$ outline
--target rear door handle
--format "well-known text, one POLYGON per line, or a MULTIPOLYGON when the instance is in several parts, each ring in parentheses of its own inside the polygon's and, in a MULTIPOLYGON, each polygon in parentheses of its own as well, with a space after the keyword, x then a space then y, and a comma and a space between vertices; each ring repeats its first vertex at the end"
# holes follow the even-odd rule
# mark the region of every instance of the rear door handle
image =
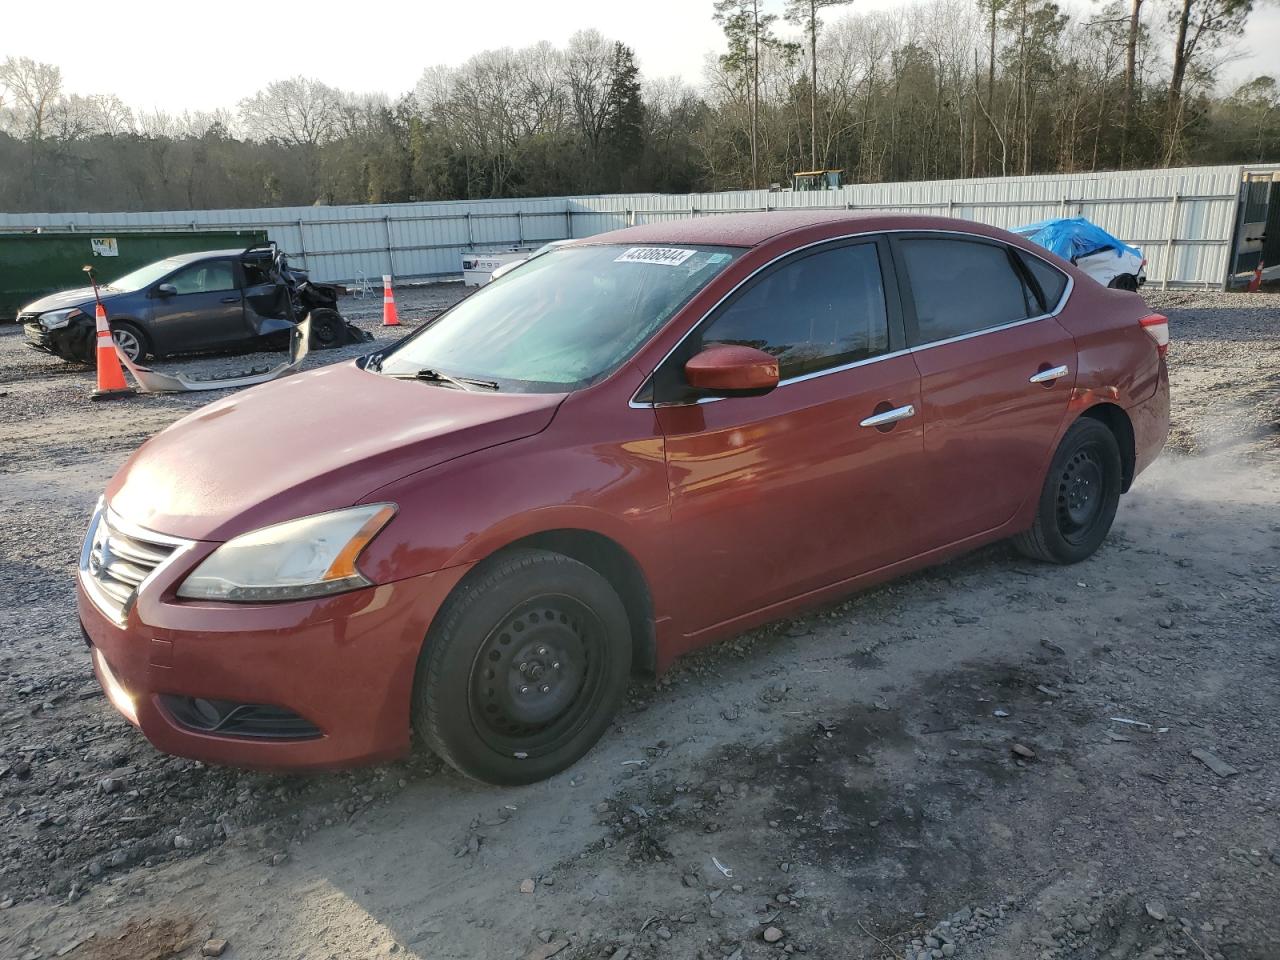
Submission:
POLYGON ((914 405, 907 405, 876 414, 862 420, 859 426, 875 428, 888 425, 914 416, 916 412, 914 405))
POLYGON ((1067 375, 1069 371, 1067 366, 1063 365, 1039 372, 1029 378, 1029 383, 1038 384, 1054 381, 1067 375))

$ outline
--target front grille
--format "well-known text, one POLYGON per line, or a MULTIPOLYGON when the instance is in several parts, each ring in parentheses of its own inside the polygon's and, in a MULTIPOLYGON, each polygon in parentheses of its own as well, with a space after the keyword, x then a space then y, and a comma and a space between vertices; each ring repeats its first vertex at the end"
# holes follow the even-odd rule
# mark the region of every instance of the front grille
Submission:
POLYGON ((313 724, 293 711, 278 706, 170 695, 161 695, 160 701, 172 718, 183 726, 200 732, 259 739, 299 740, 320 737, 322 732, 313 724))
POLYGON ((184 542, 129 525, 108 510, 100 508, 91 523, 82 554, 80 567, 82 581, 97 605, 115 620, 123 621, 132 605, 140 588, 157 568, 171 558, 184 542))

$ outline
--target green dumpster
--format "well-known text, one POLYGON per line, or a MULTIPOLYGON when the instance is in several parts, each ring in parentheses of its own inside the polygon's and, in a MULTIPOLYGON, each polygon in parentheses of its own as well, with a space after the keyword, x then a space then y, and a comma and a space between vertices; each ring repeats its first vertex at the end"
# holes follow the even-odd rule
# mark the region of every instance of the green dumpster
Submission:
POLYGON ((108 282, 146 264, 182 253, 247 247, 267 242, 266 230, 180 231, 108 231, 98 232, 0 233, 0 320, 12 320, 22 306, 47 294, 60 290, 86 286, 87 280, 82 270, 85 264, 93 264, 100 282, 108 282))

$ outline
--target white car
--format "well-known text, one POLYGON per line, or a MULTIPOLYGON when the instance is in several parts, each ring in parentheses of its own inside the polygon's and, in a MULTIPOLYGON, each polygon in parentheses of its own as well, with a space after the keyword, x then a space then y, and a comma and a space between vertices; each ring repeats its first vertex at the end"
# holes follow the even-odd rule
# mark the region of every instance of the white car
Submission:
POLYGON ((533 251, 528 257, 511 261, 500 266, 493 271, 490 277, 490 282, 498 279, 525 263, 571 241, 566 238, 549 242, 533 251))
POLYGON ((1103 285, 1116 288, 1137 291, 1146 281, 1145 268, 1146 260, 1126 249, 1116 250, 1107 249, 1084 256, 1074 258, 1075 265, 1103 285))
POLYGON ((1042 246, 1071 262, 1101 284, 1108 287, 1136 291, 1146 282, 1145 266, 1147 262, 1141 250, 1125 243, 1083 217, 1046 220, 1013 229, 1014 233, 1042 246))

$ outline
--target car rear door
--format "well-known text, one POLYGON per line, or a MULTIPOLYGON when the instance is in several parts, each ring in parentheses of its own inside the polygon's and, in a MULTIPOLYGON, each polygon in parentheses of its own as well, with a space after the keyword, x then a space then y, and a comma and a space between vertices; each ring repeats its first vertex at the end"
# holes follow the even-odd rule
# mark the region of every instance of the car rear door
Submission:
POLYGON ((926 501, 933 546, 950 544, 990 531, 1009 521, 1027 498, 1038 496, 1051 449, 1066 414, 1076 375, 1076 345, 1054 316, 1069 292, 1068 277, 1042 260, 1039 264, 1063 280, 1052 303, 1041 302, 1049 297, 1012 247, 990 238, 951 233, 911 234, 894 234, 892 244, 899 271, 907 335, 922 381, 925 468, 931 489, 926 501))
POLYGON ((671 500, 673 562, 687 573, 683 608, 691 611, 685 632, 693 633, 911 555, 918 547, 917 513, 923 444, 918 372, 906 345, 886 241, 873 239, 837 242, 799 252, 766 269, 733 294, 685 339, 654 375, 653 397, 665 442, 671 500), (781 384, 765 396, 712 398, 692 396, 682 374, 685 361, 703 348, 721 342, 760 347, 779 358, 781 384))
POLYGON ((235 261, 228 259, 211 259, 192 264, 177 271, 161 283, 173 285, 177 293, 163 296, 155 287, 151 291, 151 332, 157 352, 164 353, 206 349, 245 340, 246 334, 242 291, 235 261))

